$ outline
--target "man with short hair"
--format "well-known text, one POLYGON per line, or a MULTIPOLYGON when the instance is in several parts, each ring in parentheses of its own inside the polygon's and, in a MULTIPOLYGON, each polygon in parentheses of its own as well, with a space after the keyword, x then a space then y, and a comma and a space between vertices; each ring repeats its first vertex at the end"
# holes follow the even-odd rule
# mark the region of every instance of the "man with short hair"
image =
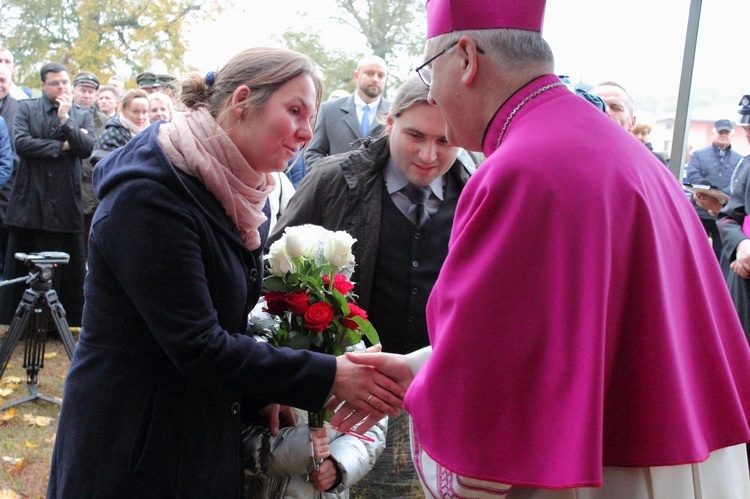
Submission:
POLYGON ((107 82, 107 86, 114 88, 116 92, 118 98, 123 94, 124 90, 124 84, 121 78, 116 75, 110 76, 107 82))
POLYGON ((16 66, 14 62, 13 54, 6 47, 0 47, 0 65, 7 67, 11 78, 10 91, 10 95, 17 100, 24 100, 30 98, 30 94, 23 90, 19 86, 12 82, 12 76, 16 69, 16 66))
MULTIPOLYGON (((554 56, 541 34, 545 0, 429 0, 425 60, 431 99, 445 117, 449 143, 485 153, 486 159, 464 188, 455 215, 448 254, 426 308, 431 347, 406 357, 383 353, 347 354, 351 361, 372 365, 409 386, 404 403, 412 418, 413 457, 428 497, 647 498, 750 497, 750 479, 745 443, 750 441, 750 351, 722 276, 699 220, 673 174, 622 127, 566 88, 554 72, 554 56)), ((344 430, 361 420, 361 413, 345 404, 330 423, 344 430)))
MULTIPOLYGON (((733 123, 727 119, 722 119, 715 122, 712 132, 712 145, 697 150, 692 153, 685 170, 685 182, 691 184, 708 185, 716 187, 722 191, 728 196, 731 192, 731 182, 733 171, 743 156, 731 148, 731 139, 734 133, 733 123)), ((716 221, 717 210, 714 201, 707 194, 696 194, 693 198, 693 203, 707 235, 711 239, 711 243, 718 261, 720 260, 723 247, 716 221)))
MULTIPOLYGON (((22 262, 13 258, 16 252, 62 251, 70 255, 69 263, 56 269, 53 285, 67 314, 70 326, 80 326, 83 303, 83 280, 85 273, 85 259, 81 189, 81 160, 91 154, 94 144, 94 124, 91 112, 73 104, 69 77, 65 67, 57 63, 47 63, 40 69, 42 97, 20 101, 15 121, 14 138, 16 150, 20 160, 5 220, 10 230, 5 266, 5 279, 13 279, 29 272, 22 262)), ((0 323, 9 324, 24 291, 21 286, 7 286, 0 289, 0 323)))
POLYGON ((634 113, 634 101, 628 92, 618 83, 611 81, 605 81, 596 86, 588 92, 599 97, 606 103, 606 113, 631 134, 636 123, 636 117, 634 113))
POLYGON ((377 56, 371 55, 361 58, 353 75, 357 87, 355 92, 349 96, 327 101, 321 105, 312 139, 304 155, 305 165, 309 172, 322 157, 358 149, 360 139, 368 136, 378 137, 383 130, 382 121, 388 110, 390 102, 382 97, 387 78, 388 69, 384 60, 377 56))
POLYGON ((119 95, 120 95, 114 87, 108 85, 106 86, 101 86, 97 92, 97 106, 101 112, 105 114, 109 118, 113 117, 117 112, 117 109, 119 105, 119 95))

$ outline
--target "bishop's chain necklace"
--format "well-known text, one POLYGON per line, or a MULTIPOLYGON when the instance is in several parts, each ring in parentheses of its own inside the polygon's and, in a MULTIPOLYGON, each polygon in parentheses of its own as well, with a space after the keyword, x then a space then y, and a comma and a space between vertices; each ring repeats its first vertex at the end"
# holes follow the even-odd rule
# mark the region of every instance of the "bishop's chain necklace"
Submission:
POLYGON ((511 112, 503 125, 498 139, 496 145, 496 150, 500 145, 507 128, 517 112, 526 104, 531 100, 542 93, 555 87, 566 85, 561 82, 556 82, 544 86, 538 89, 529 95, 518 104, 511 112))

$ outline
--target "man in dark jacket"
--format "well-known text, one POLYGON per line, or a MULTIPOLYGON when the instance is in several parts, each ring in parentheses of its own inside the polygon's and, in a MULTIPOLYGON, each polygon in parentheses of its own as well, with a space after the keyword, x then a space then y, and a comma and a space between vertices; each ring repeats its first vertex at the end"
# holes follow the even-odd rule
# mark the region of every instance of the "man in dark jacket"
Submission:
MULTIPOLYGON (((40 68, 42 97, 19 102, 14 127, 14 143, 20 161, 4 223, 10 228, 5 265, 5 278, 10 279, 24 275, 28 271, 21 261, 14 259, 15 252, 61 251, 70 254, 70 262, 56 270, 53 285, 67 314, 70 326, 80 326, 83 304, 83 281, 85 272, 82 199, 81 201, 81 160, 91 154, 95 142, 93 117, 90 111, 73 104, 69 77, 65 67, 57 63, 49 63, 40 68)), ((0 323, 9 324, 24 291, 21 286, 6 286, 0 292, 0 323)))
MULTIPOLYGON (((73 82, 73 98, 74 104, 78 105, 92 113, 95 129, 95 139, 99 138, 109 119, 107 115, 99 110, 96 105, 97 99, 97 92, 100 85, 98 77, 90 72, 83 71, 75 76, 73 82)), ((84 215, 84 240, 87 246, 89 232, 94 212, 98 203, 92 186, 93 166, 90 158, 82 159, 82 199, 84 215)))
MULTIPOLYGON (((448 242, 458 197, 469 177, 466 167, 457 159, 458 149, 449 145, 445 137, 445 122, 439 111, 428 103, 428 89, 415 74, 403 84, 391 106, 386 123, 386 135, 375 140, 365 139, 359 150, 325 158, 305 176, 269 238, 267 247, 282 236, 286 227, 307 224, 321 225, 327 229, 348 231, 357 241, 353 247, 356 266, 352 277, 360 306, 367 311, 368 317, 378 332, 384 352, 405 353, 429 345, 425 315, 426 302, 448 251, 448 242), (425 198, 413 202, 405 190, 423 191, 425 198)), ((371 472, 352 488, 353 497, 422 497, 417 477, 409 456, 408 417, 404 414, 389 423, 386 449, 371 472)))

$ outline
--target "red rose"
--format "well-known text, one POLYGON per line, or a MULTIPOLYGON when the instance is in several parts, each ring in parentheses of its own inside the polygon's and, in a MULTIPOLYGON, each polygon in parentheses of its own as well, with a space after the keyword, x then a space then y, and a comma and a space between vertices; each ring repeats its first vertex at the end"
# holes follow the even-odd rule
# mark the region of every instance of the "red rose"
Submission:
POLYGON ((264 296, 267 306, 263 308, 263 311, 275 315, 280 316, 287 310, 287 306, 284 299, 286 294, 276 291, 270 291, 264 296))
POLYGON ((309 307, 309 297, 306 291, 294 291, 296 292, 289 293, 284 296, 283 301, 294 314, 299 315, 303 315, 309 307))
MULTIPOLYGON (((352 303, 353 304, 349 304, 350 314, 346 317, 361 317, 367 321, 367 315, 366 311, 357 305, 352 303)), ((345 318, 341 318, 340 321, 343 326, 353 330, 359 329, 359 325, 355 321, 345 318)))
POLYGON ((331 322, 334 316, 334 310, 332 306, 327 303, 321 302, 311 304, 304 314, 303 318, 305 327, 314 332, 321 332, 326 329, 331 322))
MULTIPOLYGON (((354 284, 353 284, 342 274, 335 274, 334 277, 333 287, 337 290, 343 295, 345 295, 354 288, 354 284)), ((326 286, 328 286, 330 282, 330 279, 328 275, 324 275, 323 280, 326 286)))

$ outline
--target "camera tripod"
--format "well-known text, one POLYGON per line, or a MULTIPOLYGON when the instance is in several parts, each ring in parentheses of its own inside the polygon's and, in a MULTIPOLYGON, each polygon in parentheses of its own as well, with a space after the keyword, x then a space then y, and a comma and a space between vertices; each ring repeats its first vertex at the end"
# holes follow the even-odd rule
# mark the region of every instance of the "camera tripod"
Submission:
POLYGON ((39 393, 37 382, 39 370, 44 367, 44 357, 48 326, 51 317, 69 358, 72 358, 75 344, 66 319, 65 312, 51 283, 55 265, 62 263, 67 263, 69 258, 67 253, 45 252, 36 254, 17 253, 14 258, 24 260, 27 266, 33 267, 28 276, 1 282, 2 286, 24 281, 29 284, 20 301, 0 349, 0 379, 2 377, 12 354, 18 342, 25 333, 23 366, 26 370, 29 395, 0 407, 0 411, 37 399, 53 403, 60 404, 59 400, 39 393))

